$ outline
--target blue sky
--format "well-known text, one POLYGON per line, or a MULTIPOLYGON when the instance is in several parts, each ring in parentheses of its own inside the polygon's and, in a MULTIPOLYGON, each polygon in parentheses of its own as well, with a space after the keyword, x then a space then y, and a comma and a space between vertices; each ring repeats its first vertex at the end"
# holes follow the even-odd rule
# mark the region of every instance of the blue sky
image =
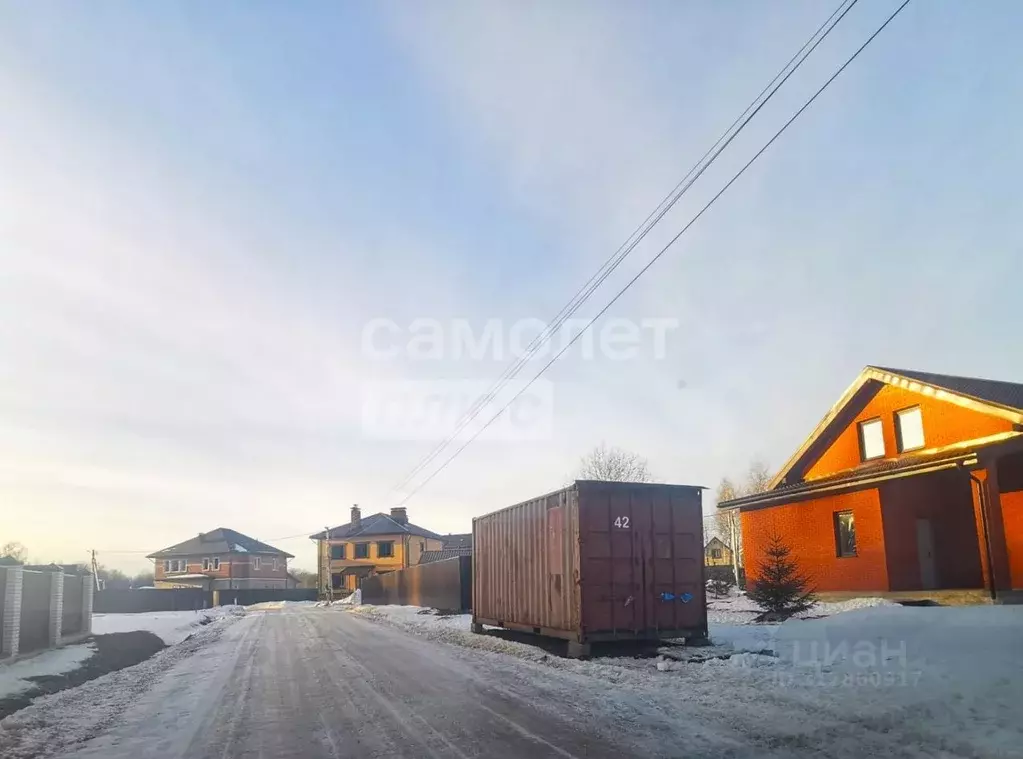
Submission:
MULTIPOLYGON (((0 540, 20 539, 35 559, 79 560, 95 547, 112 566, 143 568, 139 555, 222 525, 268 540, 345 522, 351 502, 375 512, 393 505, 388 490, 432 445, 367 438, 360 424, 360 389, 366 381, 494 379, 507 360, 377 361, 360 351, 361 328, 372 319, 548 319, 619 244, 832 10, 832 3, 686 3, 412 3, 7 4, 0 18, 0 540)), ((779 466, 866 363, 1020 381, 1023 359, 1018 350, 1021 214, 1023 56, 1013 35, 1023 13, 1014 2, 933 3, 915 1, 784 137, 607 316, 678 318, 665 360, 585 361, 573 353, 551 370, 556 410, 550 439, 530 443, 482 439, 407 504, 413 521, 441 532, 468 530, 471 517, 562 485, 585 451, 603 440, 644 454, 659 480, 711 485, 756 458, 779 466)), ((583 312, 592 315, 895 7, 894 1, 864 0, 583 312)), ((280 542, 309 567, 312 553, 302 538, 280 542)))

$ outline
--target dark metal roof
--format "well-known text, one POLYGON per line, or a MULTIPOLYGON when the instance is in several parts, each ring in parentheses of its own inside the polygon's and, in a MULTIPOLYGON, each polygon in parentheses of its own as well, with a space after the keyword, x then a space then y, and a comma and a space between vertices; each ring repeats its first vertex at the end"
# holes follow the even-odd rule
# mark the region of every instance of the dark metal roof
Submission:
POLYGON ((464 534, 447 534, 442 536, 443 548, 446 549, 467 548, 471 549, 472 545, 472 533, 464 534))
POLYGON ((227 528, 218 528, 209 532, 201 534, 183 542, 150 554, 147 558, 161 558, 174 556, 237 553, 274 554, 292 558, 293 555, 231 529, 227 528))
POLYGON ((766 502, 777 501, 784 503, 786 498, 802 497, 827 488, 832 488, 846 484, 850 486, 879 477, 901 474, 910 475, 918 470, 931 471, 933 467, 955 465, 977 456, 976 451, 954 451, 943 450, 925 455, 909 455, 899 458, 868 462, 859 466, 817 479, 780 486, 774 489, 718 503, 716 508, 723 509, 743 508, 766 502))
POLYGON ((877 369, 940 388, 984 402, 1017 410, 1023 411, 1023 384, 992 380, 882 367, 874 367, 877 369))
POLYGON ((462 548, 457 548, 428 551, 424 551, 420 556, 419 564, 426 564, 463 556, 472 556, 472 547, 464 547, 462 548))
MULTIPOLYGON (((362 518, 360 526, 354 529, 350 523, 336 527, 330 528, 331 538, 350 538, 379 535, 410 534, 434 539, 443 540, 442 536, 426 529, 410 523, 400 523, 396 521, 387 514, 377 513, 362 518)), ((315 540, 321 540, 326 538, 326 530, 309 536, 315 540)))

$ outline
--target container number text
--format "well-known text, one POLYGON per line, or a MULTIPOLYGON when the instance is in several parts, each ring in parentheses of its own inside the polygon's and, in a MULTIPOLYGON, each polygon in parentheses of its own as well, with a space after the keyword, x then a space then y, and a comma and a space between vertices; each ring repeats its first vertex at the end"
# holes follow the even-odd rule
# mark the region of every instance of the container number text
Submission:
POLYGON ((615 519, 613 523, 616 528, 625 529, 630 529, 630 518, 627 516, 620 516, 615 519))

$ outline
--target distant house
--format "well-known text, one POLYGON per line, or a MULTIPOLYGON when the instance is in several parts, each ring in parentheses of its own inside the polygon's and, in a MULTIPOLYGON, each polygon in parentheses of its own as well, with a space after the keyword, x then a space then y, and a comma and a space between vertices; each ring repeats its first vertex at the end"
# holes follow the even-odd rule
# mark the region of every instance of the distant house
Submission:
POLYGON ((427 551, 421 555, 418 563, 425 564, 462 556, 472 556, 472 533, 465 534, 448 534, 442 536, 443 549, 427 551))
POLYGON ((317 542, 318 587, 324 589, 329 585, 325 572, 329 565, 329 583, 332 588, 340 590, 354 590, 358 588, 360 579, 369 575, 392 571, 419 564, 422 554, 431 551, 440 551, 443 547, 443 539, 441 535, 410 523, 404 507, 391 508, 390 514, 380 513, 362 517, 360 507, 352 506, 349 523, 309 536, 317 542))
POLYGON ((160 588, 196 587, 208 590, 295 587, 295 582, 288 577, 287 562, 293 555, 231 529, 218 528, 149 555, 155 561, 154 586, 160 588))
POLYGON ((442 536, 443 549, 472 549, 472 533, 466 533, 464 534, 447 534, 442 536))
POLYGON ((731 566, 733 559, 731 548, 717 537, 713 537, 705 546, 704 552, 705 560, 705 566, 731 566))
POLYGON ((781 537, 818 590, 862 592, 986 588, 993 592, 1023 589, 1023 384, 868 366, 860 375, 778 473, 765 492, 720 503, 718 508, 739 509, 747 568, 752 580, 773 535, 781 537))

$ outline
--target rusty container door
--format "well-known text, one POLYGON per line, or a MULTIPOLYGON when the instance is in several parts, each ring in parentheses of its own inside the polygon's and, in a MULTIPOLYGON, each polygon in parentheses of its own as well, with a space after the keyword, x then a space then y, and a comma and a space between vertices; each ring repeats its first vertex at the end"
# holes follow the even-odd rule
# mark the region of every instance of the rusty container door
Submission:
POLYGON ((706 609, 703 565, 701 488, 685 486, 580 481, 576 484, 578 501, 582 638, 588 640, 608 640, 624 638, 688 637, 706 634, 706 609))
POLYGON ((567 488, 473 519, 473 616, 475 622, 564 637, 576 637, 580 626, 578 543, 579 527, 575 488, 567 488))

